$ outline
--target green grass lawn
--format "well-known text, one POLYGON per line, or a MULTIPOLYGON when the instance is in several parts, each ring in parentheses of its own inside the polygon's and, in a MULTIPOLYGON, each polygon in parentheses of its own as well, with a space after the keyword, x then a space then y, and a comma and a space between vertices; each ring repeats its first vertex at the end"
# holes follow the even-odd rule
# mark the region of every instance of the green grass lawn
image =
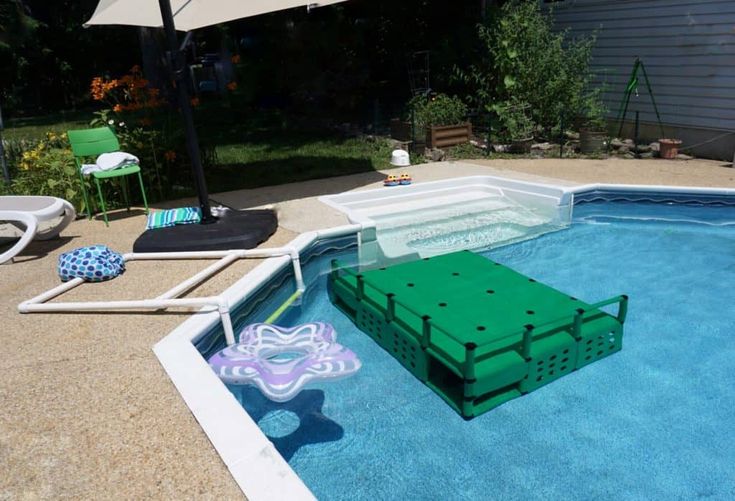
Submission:
MULTIPOLYGON (((329 128, 316 126, 302 119, 297 121, 280 113, 249 112, 245 114, 217 102, 207 104, 196 110, 195 122, 201 143, 215 150, 215 161, 205 169, 210 193, 286 183, 390 168, 390 143, 384 138, 347 137, 329 128)), ((76 112, 38 117, 9 120, 4 135, 6 139, 41 139, 49 130, 59 133, 74 128, 85 128, 94 116, 91 112, 76 112)), ((177 191, 176 196, 194 194, 192 183, 181 183, 187 185, 184 190, 177 191)), ((188 179, 189 173, 185 172, 181 179, 188 179)))
POLYGON ((9 140, 28 139, 40 139, 44 138, 47 132, 53 132, 60 135, 68 130, 88 127, 90 120, 94 117, 90 111, 75 111, 71 112, 64 112, 35 117, 15 118, 6 120, 2 138, 9 140))
POLYGON ((388 141, 384 139, 345 138, 289 132, 285 133, 273 131, 269 139, 257 140, 247 140, 240 143, 218 143, 216 147, 217 163, 206 172, 211 191, 224 191, 239 188, 249 188, 343 175, 389 168, 390 148, 388 141))

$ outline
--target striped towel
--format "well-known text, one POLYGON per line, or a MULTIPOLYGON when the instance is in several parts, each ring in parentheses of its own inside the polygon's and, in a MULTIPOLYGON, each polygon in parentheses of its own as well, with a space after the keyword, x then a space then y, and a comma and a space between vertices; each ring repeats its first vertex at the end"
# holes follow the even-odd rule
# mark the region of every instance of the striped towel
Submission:
POLYGON ((151 211, 148 216, 146 229, 156 229, 170 227, 179 224, 188 224, 199 223, 201 220, 201 210, 197 207, 185 207, 166 210, 156 211, 151 211))

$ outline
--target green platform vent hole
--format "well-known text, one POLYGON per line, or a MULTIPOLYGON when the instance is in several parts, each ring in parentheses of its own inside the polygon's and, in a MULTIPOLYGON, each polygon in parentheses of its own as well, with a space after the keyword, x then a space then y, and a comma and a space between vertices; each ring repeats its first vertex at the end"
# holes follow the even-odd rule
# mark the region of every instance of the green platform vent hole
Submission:
POLYGON ((605 356, 616 349, 617 339, 617 332, 611 331, 606 334, 599 334, 592 338, 585 341, 584 348, 584 361, 590 361, 595 360, 605 356))
POLYGON ((572 367, 570 362, 569 349, 565 349, 561 352, 551 354, 547 357, 540 359, 536 362, 536 382, 541 382, 545 379, 553 379, 570 371, 572 367))
POLYGON ((382 322, 376 318, 371 314, 369 312, 363 311, 359 320, 360 325, 368 332, 371 337, 383 340, 382 331, 382 322))
POLYGON ((391 349, 395 357, 400 359, 403 363, 412 366, 410 367, 416 369, 416 347, 411 344, 404 338, 395 333, 393 334, 393 343, 391 349))

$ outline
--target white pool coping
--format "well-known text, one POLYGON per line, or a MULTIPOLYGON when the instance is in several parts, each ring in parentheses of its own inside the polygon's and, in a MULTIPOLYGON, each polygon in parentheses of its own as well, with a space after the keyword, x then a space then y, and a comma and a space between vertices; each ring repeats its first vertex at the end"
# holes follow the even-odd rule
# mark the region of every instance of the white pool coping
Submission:
MULTIPOLYGON (((217 311, 202 311, 191 316, 154 346, 153 350, 187 405, 247 498, 252 501, 311 500, 316 498, 219 378, 196 349, 193 342, 221 320, 217 311)), ((570 195, 590 191, 622 191, 681 194, 689 193, 693 194, 735 196, 735 189, 721 188, 679 187, 656 185, 589 184, 570 187, 547 184, 546 188, 563 190, 570 195)), ((250 296, 281 270, 291 264, 288 256, 267 259, 223 292, 222 296, 235 304, 250 296)), ((303 233, 287 244, 294 247, 301 253, 313 243, 320 240, 360 233, 365 226, 359 223, 303 233)), ((489 178, 507 181, 511 180, 489 176, 472 176, 472 178, 489 178)), ((371 194, 370 190, 350 193, 371 194)), ((523 184, 542 184, 523 182, 523 184)))
POLYGON ((514 194, 518 195, 531 194, 535 197, 552 201, 561 206, 569 205, 572 200, 573 187, 533 181, 511 179, 506 177, 486 175, 476 175, 408 185, 368 190, 352 191, 339 194, 319 197, 319 201, 344 213, 351 222, 374 226, 375 222, 371 216, 376 209, 399 207, 404 210, 420 209, 426 207, 426 201, 431 201, 431 197, 441 197, 448 193, 462 193, 462 191, 491 191, 503 194, 514 194))

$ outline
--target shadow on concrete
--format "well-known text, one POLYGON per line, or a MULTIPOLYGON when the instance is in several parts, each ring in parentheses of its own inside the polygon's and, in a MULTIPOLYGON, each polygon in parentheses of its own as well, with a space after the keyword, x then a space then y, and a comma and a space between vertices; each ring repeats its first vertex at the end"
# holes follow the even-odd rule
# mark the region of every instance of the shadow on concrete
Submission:
POLYGON ((319 196, 346 191, 383 180, 385 176, 374 169, 373 163, 369 159, 317 157, 302 156, 283 160, 263 161, 246 164, 230 165, 222 165, 207 171, 207 178, 211 193, 218 193, 213 198, 233 208, 245 208, 297 199, 319 196), (290 184, 280 184, 281 179, 291 179, 290 184), (257 193, 253 193, 254 188, 260 188, 257 193), (328 183, 324 182, 324 178, 330 178, 328 183), (238 191, 232 192, 233 187, 238 191), (238 185, 244 188, 237 189, 238 185))
MULTIPOLYGON (((247 209, 281 202, 338 193, 350 190, 383 180, 385 175, 375 170, 371 161, 367 159, 353 159, 318 157, 299 157, 286 160, 256 162, 248 164, 230 164, 205 169, 210 196, 213 204, 221 203, 234 209, 247 209), (280 184, 282 179, 289 179, 293 181, 286 184, 280 184)), ((185 206, 197 206, 198 202, 191 191, 182 196, 151 205, 161 209, 185 206)), ((193 187, 193 180, 188 186, 193 187)))
MULTIPOLYGON (((33 240, 25 249, 15 256, 12 262, 18 263, 38 260, 43 258, 74 240, 75 236, 65 236, 47 240, 33 240)), ((19 240, 13 238, 0 238, 0 254, 11 247, 19 240)))

